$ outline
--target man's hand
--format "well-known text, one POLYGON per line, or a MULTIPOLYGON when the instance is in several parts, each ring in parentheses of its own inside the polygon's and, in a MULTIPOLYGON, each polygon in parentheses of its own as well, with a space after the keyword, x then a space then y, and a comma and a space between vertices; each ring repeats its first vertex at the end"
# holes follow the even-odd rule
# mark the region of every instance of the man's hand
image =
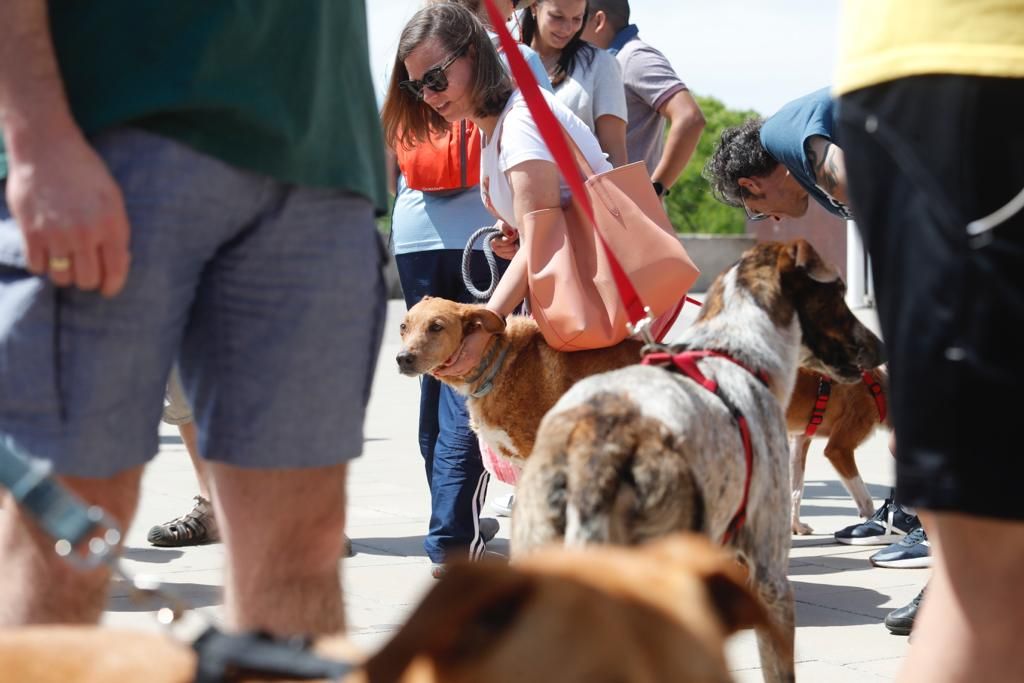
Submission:
POLYGON ((28 269, 35 274, 47 274, 58 287, 72 285, 88 290, 98 289, 107 297, 120 292, 127 277, 129 228, 121 192, 103 162, 87 142, 71 114, 53 50, 45 0, 1 0, 0 5, 0 124, 8 157, 7 205, 24 236, 28 269))
POLYGON ((519 231, 500 219, 495 226, 501 229, 501 235, 492 237, 490 242, 493 252, 498 256, 506 260, 511 260, 515 255, 519 247, 519 231))
POLYGON ((129 269, 129 227, 121 191, 102 160, 75 129, 54 138, 32 142, 23 140, 11 150, 10 165, 6 190, 8 206, 24 237, 29 271, 46 275, 58 286, 73 285, 84 290, 99 290, 105 296, 113 296, 123 288, 129 269))

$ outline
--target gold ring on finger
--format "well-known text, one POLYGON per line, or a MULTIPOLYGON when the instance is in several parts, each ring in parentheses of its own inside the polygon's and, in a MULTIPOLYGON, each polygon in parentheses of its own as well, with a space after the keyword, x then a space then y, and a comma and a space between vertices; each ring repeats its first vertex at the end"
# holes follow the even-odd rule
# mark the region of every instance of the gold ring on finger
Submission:
POLYGON ((51 257, 49 261, 49 269, 53 272, 61 272, 69 270, 71 265, 71 260, 69 257, 61 256, 51 257))

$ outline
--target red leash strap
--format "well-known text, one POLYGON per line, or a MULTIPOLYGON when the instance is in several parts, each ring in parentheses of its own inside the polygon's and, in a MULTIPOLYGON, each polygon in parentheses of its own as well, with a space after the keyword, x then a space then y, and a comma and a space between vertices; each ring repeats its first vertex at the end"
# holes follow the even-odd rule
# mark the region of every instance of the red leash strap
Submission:
POLYGON ((746 474, 741 503, 722 536, 721 543, 725 544, 732 540, 745 521, 753 470, 753 448, 749 425, 744 415, 719 392, 717 382, 706 377, 696 365, 697 361, 711 357, 720 358, 731 361, 751 374, 767 386, 769 382, 765 371, 756 371, 729 355, 721 352, 710 350, 694 350, 674 354, 669 352, 655 352, 646 354, 640 363, 644 365, 668 366, 677 370, 681 373, 716 395, 728 409, 737 423, 744 449, 746 466, 746 474))
POLYGON ((493 0, 485 0, 492 26, 506 55, 514 78, 525 100, 545 143, 552 154, 561 173, 569 186, 573 196, 589 219, 610 263, 614 280, 624 303, 631 323, 635 324, 645 317, 644 305, 621 265, 596 227, 594 212, 584 187, 582 175, 573 157, 565 137, 566 133, 543 97, 537 81, 518 48, 493 0))
POLYGON ((819 380, 816 399, 809 422, 805 430, 804 435, 808 437, 813 437, 818 428, 822 423, 824 418, 831 393, 832 382, 827 376, 818 374, 819 380))
POLYGON ((874 398, 879 415, 879 421, 884 423, 887 415, 887 407, 885 394, 881 385, 871 371, 865 371, 861 377, 874 398))

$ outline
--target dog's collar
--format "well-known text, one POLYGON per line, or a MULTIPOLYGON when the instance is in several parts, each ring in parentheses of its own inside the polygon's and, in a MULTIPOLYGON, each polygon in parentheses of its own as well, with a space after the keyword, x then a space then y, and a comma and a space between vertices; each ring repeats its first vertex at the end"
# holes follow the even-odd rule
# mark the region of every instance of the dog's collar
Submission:
POLYGON ((267 676, 276 679, 280 677, 297 680, 327 679, 338 682, 356 669, 351 663, 321 658, 311 650, 311 643, 305 639, 276 639, 268 634, 259 632, 236 634, 224 633, 211 626, 192 645, 197 657, 195 681, 201 683, 232 681, 252 675, 267 676))
POLYGON ((501 345, 501 350, 498 352, 496 360, 491 365, 484 378, 483 383, 476 389, 470 392, 469 396, 473 398, 482 398, 491 392, 493 388, 493 381, 503 364, 505 358, 512 344, 507 343, 502 346, 499 340, 493 347, 486 360, 479 369, 480 373, 475 373, 474 379, 467 381, 472 382, 480 378, 494 353, 494 349, 501 345))
POLYGON ((491 345, 479 364, 472 370, 470 374, 460 379, 465 383, 472 384, 481 378, 489 367, 501 342, 491 345))

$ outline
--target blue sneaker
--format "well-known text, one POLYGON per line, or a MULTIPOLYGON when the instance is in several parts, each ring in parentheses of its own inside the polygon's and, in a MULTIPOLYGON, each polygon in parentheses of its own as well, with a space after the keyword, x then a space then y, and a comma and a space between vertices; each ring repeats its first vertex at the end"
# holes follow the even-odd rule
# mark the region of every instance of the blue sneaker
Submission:
POLYGON ((926 568, 932 566, 932 558, 930 554, 930 546, 924 527, 918 527, 899 541, 877 552, 869 558, 871 563, 878 567, 895 568, 926 568))
POLYGON ((852 545, 889 545, 899 540, 921 525, 918 517, 905 509, 890 496, 874 514, 867 520, 858 524, 852 525, 834 533, 835 540, 840 543, 852 545))

